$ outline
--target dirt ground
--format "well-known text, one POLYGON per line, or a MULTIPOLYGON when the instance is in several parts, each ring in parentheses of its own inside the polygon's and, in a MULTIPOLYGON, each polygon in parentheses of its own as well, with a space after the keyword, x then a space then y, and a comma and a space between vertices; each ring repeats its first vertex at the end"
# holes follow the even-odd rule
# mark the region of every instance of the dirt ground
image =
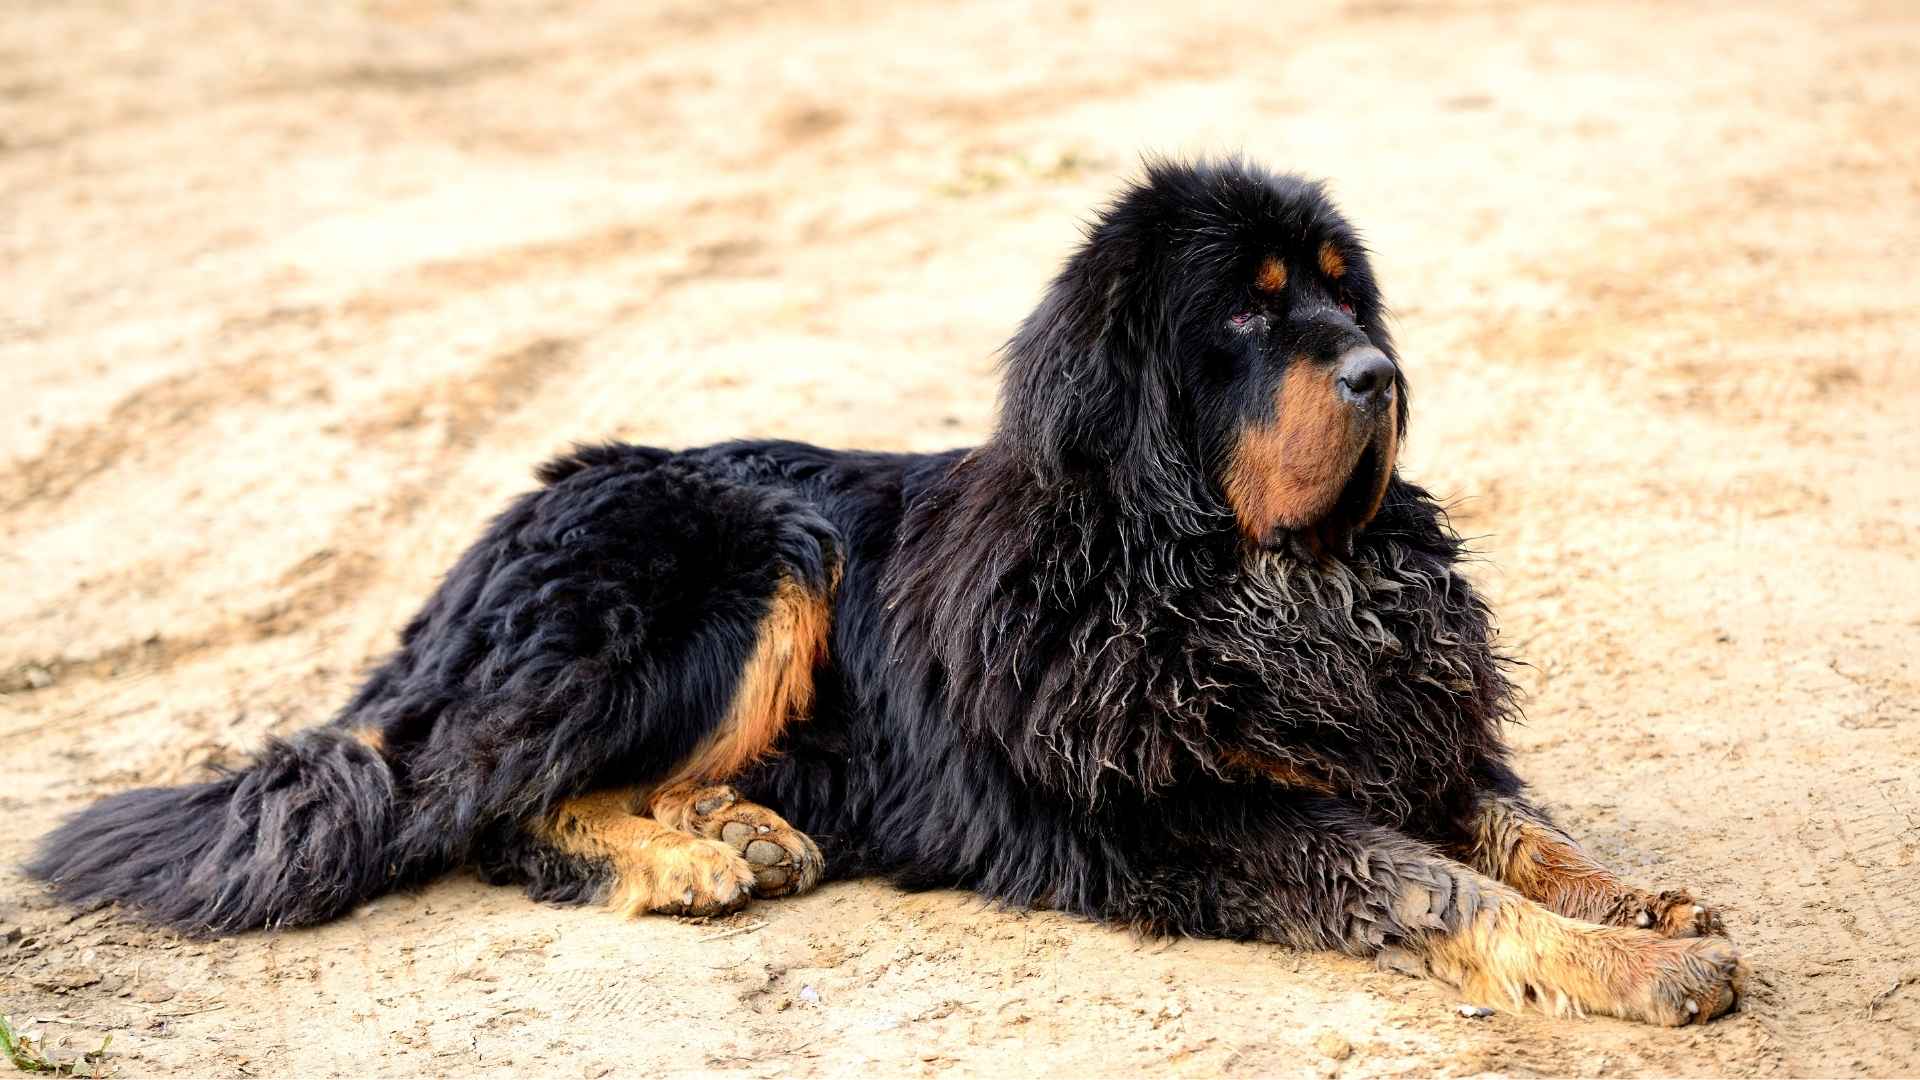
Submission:
POLYGON ((484 519, 569 440, 608 436, 676 446, 753 433, 880 448, 931 449, 977 441, 992 423, 994 355, 1099 203, 1146 151, 1228 151, 1327 177, 1375 247, 1415 389, 1407 473, 1456 500, 1531 697, 1517 757, 1539 792, 1600 855, 1646 883, 1688 886, 1722 905, 1756 972, 1745 1012, 1701 1030, 1457 1013, 1446 990, 1336 958, 1224 943, 1144 941, 1057 915, 995 911, 968 897, 852 882, 706 924, 546 907, 462 876, 318 929, 205 944, 55 907, 13 869, 0 870, 0 1011, 70 1055, 110 1036, 119 1075, 1325 1075, 1912 1075, 1920 1071, 1920 392, 1915 270, 1920 263, 1920 23, 1911 4, 1585 5, 1575 12, 1372 0, 1290 14, 1182 3, 1156 13, 1126 5, 370 2, 351 4, 14 0, 0 23, 0 423, 0 863, 11 867, 58 817, 103 792, 179 779, 327 716, 484 519))

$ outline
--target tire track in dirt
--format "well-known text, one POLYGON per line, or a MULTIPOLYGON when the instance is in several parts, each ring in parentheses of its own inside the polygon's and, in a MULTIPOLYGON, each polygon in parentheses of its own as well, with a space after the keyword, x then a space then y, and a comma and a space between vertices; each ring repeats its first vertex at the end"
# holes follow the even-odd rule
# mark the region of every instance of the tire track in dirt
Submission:
MULTIPOLYGON (((284 594, 244 612, 200 627, 149 635, 84 655, 51 654, 28 657, 0 668, 0 695, 30 692, 78 678, 95 680, 164 669, 223 648, 296 633, 348 607, 380 578, 380 545, 368 542, 419 518, 442 488, 439 478, 493 428, 524 408, 543 384, 578 367, 584 339, 544 337, 494 354, 468 375, 424 384, 386 403, 378 414, 350 421, 346 429, 362 446, 390 445, 429 424, 440 431, 417 481, 396 486, 340 522, 327 543, 293 563, 277 582, 284 594)), ((326 393, 328 373, 309 369, 273 370, 254 347, 248 360, 216 365, 163 378, 117 403, 103 421, 58 430, 44 450, 0 481, 0 514, 25 508, 47 513, 149 444, 163 444, 206 424, 218 412, 252 409, 274 396, 326 393)), ((280 307, 223 322, 222 335, 268 335, 293 326, 303 340, 275 342, 275 355, 325 357, 321 342, 346 319, 361 337, 414 311, 440 306, 446 297, 517 285, 527 280, 589 272, 622 258, 659 256, 668 234, 652 223, 618 222, 574 235, 423 264, 333 305, 280 307)), ((651 274, 652 282, 628 307, 657 300, 680 286, 746 267, 762 248, 756 237, 746 236, 695 244, 676 268, 651 274)), ((728 219, 765 212, 769 196, 751 191, 735 195, 702 197, 685 209, 687 220, 728 219)), ((132 577, 163 572, 163 568, 135 568, 132 577)))
MULTIPOLYGON (((708 1, 611 9, 619 14, 602 22, 597 33, 581 31, 559 36, 543 47, 460 52, 457 44, 447 54, 429 59, 398 60, 374 57, 297 72, 248 78, 243 65, 226 65, 220 74, 241 76, 226 83, 197 82, 173 100, 156 103, 144 99, 65 126, 45 128, 43 117, 58 116, 85 99, 68 88, 126 78, 119 70, 64 71, 63 81, 19 79, 0 87, 0 102, 50 99, 47 104, 0 128, 28 127, 26 136, 0 131, 0 156, 54 153, 82 140, 200 119, 209 111, 279 100, 298 102, 332 91, 360 95, 420 97, 453 92, 524 73, 584 52, 623 58, 632 55, 630 42, 671 34, 682 40, 711 38, 740 23, 767 14, 761 3, 708 1), (41 127, 23 123, 40 119, 41 127)), ((375 8, 356 26, 320 26, 321 34, 344 39, 354 31, 391 32, 428 14, 375 8)), ((199 23, 149 33, 149 49, 207 47, 199 23)), ((76 19, 101 19, 98 35, 111 35, 110 10, 93 13, 79 10, 76 19)), ((365 40, 352 40, 352 48, 370 54, 380 51, 365 40)), ((315 32, 313 27, 294 25, 276 28, 287 34, 315 32)), ((20 50, 27 59, 41 59, 44 49, 20 50)), ((0 48, 0 59, 15 51, 0 48)))
POLYGON ((424 479, 396 487, 341 521, 328 543, 297 561, 278 580, 284 594, 242 613, 203 626, 148 636, 84 656, 50 655, 19 661, 0 670, 0 693, 31 691, 76 678, 101 679, 177 665, 209 651, 299 632, 351 605, 361 592, 379 579, 381 562, 371 541, 416 518, 433 501, 444 467, 527 404, 544 382, 568 372, 580 359, 579 340, 542 338, 494 355, 464 378, 433 383, 393 403, 386 412, 365 422, 356 433, 363 441, 378 441, 430 421, 442 431, 424 479))
POLYGON ((290 373, 269 370, 269 365, 250 360, 199 368, 168 376, 142 387, 115 404, 103 421, 64 427, 54 433, 43 451, 8 468, 0 478, 0 514, 12 514, 34 503, 57 505, 93 478, 103 474, 146 446, 165 443, 167 439, 204 423, 217 410, 254 407, 289 381, 290 373))
POLYGON ((1695 204, 1679 206, 1644 224, 1586 229, 1579 249, 1555 250, 1514 269, 1517 277, 1563 283, 1570 301, 1556 310, 1513 312, 1481 322, 1466 343, 1489 361, 1580 365, 1628 374, 1642 387, 1638 397, 1657 409, 1735 422, 1793 423, 1794 409, 1834 403, 1843 395, 1862 409, 1881 410, 1895 387, 1920 385, 1911 365, 1901 363, 1900 336, 1911 316, 1904 298, 1894 292, 1808 293, 1806 281, 1839 280, 1873 252, 1874 240, 1842 227, 1864 207, 1882 207, 1888 214, 1914 216, 1909 170, 1920 166, 1920 155, 1905 147, 1862 158, 1858 145, 1886 142, 1886 131, 1920 127, 1920 111, 1905 102, 1885 102, 1851 119, 1852 152, 1845 136, 1833 136, 1724 179, 1695 204), (1795 219, 1834 218, 1831 235, 1795 219), (1863 345, 1836 350, 1835 332, 1863 345))
MULTIPOLYGON (((334 376, 324 368, 328 342, 342 336, 367 337, 403 316, 444 305, 446 296, 505 287, 542 277, 585 273, 622 258, 656 255, 668 238, 662 227, 650 223, 620 222, 572 236, 424 264, 334 304, 283 305, 226 319, 214 334, 220 351, 242 351, 248 358, 203 366, 160 378, 116 402, 102 420, 57 428, 44 449, 0 474, 0 514, 50 514, 96 479, 158 447, 171 446, 225 413, 244 413, 275 397, 296 399, 329 393, 334 376)), ((473 375, 427 388, 393 403, 380 417, 350 423, 356 438, 376 441, 424 422, 428 413, 443 415, 448 424, 447 448, 471 447, 485 426, 504 418, 502 395, 529 396, 538 383, 537 368, 550 367, 561 352, 577 352, 580 343, 547 339, 497 355, 473 375)), ((50 675, 117 672, 129 664, 160 666, 236 638, 225 633, 211 638, 146 638, 81 658, 28 660, 0 669, 0 694, 35 688, 50 675)), ((655 296, 686 282, 736 269, 760 249, 751 238, 695 246, 682 268, 655 276, 655 296)), ((365 578, 363 553, 334 562, 332 549, 322 549, 288 574, 306 578, 318 566, 350 570, 308 584, 308 592, 338 592, 337 581, 365 578)), ((739 197, 702 199, 687 210, 691 218, 722 217, 764 209, 766 196, 751 193, 739 197)), ((295 628, 270 610, 258 614, 269 635, 295 628)), ((418 503, 421 489, 400 493, 402 502, 418 503)), ((311 607, 300 595, 283 606, 311 607)))
POLYGON ((1780 1050, 1786 1071, 1794 1075, 1819 1075, 1858 1070, 1848 1040, 1835 1037, 1856 1021, 1910 1032, 1906 1052, 1895 1049, 1895 1039, 1880 1037, 1874 1074, 1911 1076, 1920 1066, 1920 1006, 1920 956, 1912 933, 1920 921, 1920 812, 1920 792, 1896 776, 1813 790, 1791 833, 1803 855, 1798 880, 1768 882, 1768 907, 1808 913, 1790 924, 1802 947, 1819 938, 1826 947, 1813 949, 1811 963, 1761 976, 1764 986, 1758 1018, 1780 1050))

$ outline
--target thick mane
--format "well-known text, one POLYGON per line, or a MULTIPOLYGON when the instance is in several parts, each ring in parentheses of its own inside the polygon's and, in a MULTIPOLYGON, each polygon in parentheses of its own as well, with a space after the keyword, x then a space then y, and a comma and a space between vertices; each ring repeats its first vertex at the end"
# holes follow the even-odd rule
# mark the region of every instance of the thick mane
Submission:
POLYGON ((1407 792, 1425 791, 1439 799, 1465 784, 1470 762, 1501 759, 1500 726, 1514 710, 1489 611, 1457 567, 1461 548, 1430 495, 1396 480, 1380 515, 1345 561, 1319 562, 1280 550, 1249 557, 1216 537, 1157 532, 1165 519, 1115 514, 1083 490, 1057 489, 1050 501, 1014 487, 1021 470, 985 452, 958 465, 940 489, 909 512, 886 591, 894 685, 902 703, 961 726, 970 738, 997 744, 1016 774, 1089 806, 1149 796, 1188 781, 1228 778, 1248 755, 1309 771, 1336 762, 1335 786, 1396 822, 1415 814, 1407 792))
POLYGON ((1130 787, 1150 790, 1170 783, 1206 748, 1187 743, 1196 733, 1187 725, 1127 722, 1167 660, 1154 638, 1157 611, 1182 593, 1205 588, 1232 558, 1221 533, 1182 535, 1160 516, 1117 513, 1102 494, 1081 483, 1039 488, 1021 463, 989 446, 962 462, 937 490, 908 512, 886 590, 895 676, 927 716, 950 715, 971 734, 999 741, 1018 773, 1091 800, 1122 776, 1130 787))
POLYGON ((1189 780, 1220 780, 1248 753, 1277 757, 1323 749, 1343 766, 1342 785, 1392 804, 1411 779, 1446 789, 1473 753, 1499 758, 1498 729, 1511 689, 1499 672, 1487 610, 1454 568, 1459 546, 1427 493, 1395 479, 1375 525, 1357 539, 1347 563, 1327 565, 1289 553, 1248 554, 1215 482, 1216 450, 1191 424, 1181 320, 1216 316, 1196 283, 1209 280, 1189 247, 1170 257, 1167 237, 1287 205, 1322 206, 1314 186, 1231 163, 1196 170, 1158 164, 1103 215, 1006 350, 1000 422, 994 436, 909 505, 885 585, 894 695, 925 716, 959 724, 969 738, 997 744, 1018 775, 1089 805, 1148 796, 1189 780), (1195 223, 1195 200, 1217 212, 1195 223))
POLYGON ((1221 740, 1240 754, 1307 773, 1329 768, 1333 787, 1369 808, 1378 819, 1404 826, 1420 815, 1416 797, 1445 802, 1478 763, 1503 757, 1500 727, 1518 714, 1490 611, 1461 571, 1462 548, 1430 495, 1414 485, 1396 482, 1380 519, 1361 537, 1350 560, 1318 562, 1269 551, 1245 566, 1233 584, 1199 597, 1195 617, 1212 649, 1228 652, 1253 679, 1252 692, 1240 699, 1240 708, 1219 722, 1221 740))

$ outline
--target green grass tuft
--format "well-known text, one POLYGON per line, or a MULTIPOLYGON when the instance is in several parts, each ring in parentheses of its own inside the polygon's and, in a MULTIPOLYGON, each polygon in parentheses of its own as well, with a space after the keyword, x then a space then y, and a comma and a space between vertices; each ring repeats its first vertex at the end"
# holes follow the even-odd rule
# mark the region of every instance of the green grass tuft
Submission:
POLYGON ((15 1034, 8 1016, 0 1014, 0 1047, 13 1067, 22 1072, 60 1076, 78 1076, 81 1064, 91 1064, 92 1070, 84 1075, 96 1078, 104 1077, 106 1051, 113 1037, 109 1034, 98 1050, 85 1053, 79 1061, 59 1062, 48 1056, 43 1048, 29 1037, 15 1034))

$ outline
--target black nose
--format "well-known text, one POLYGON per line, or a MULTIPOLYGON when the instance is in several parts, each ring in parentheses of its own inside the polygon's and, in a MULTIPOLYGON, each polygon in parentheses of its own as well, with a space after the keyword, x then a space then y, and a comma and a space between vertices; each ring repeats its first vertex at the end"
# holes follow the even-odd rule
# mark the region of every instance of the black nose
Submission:
POLYGON ((1394 383, 1396 368, 1393 362, 1380 351, 1370 347, 1361 347, 1349 351, 1340 358, 1338 380, 1343 395, 1354 405, 1369 408, 1379 405, 1389 397, 1394 383))

